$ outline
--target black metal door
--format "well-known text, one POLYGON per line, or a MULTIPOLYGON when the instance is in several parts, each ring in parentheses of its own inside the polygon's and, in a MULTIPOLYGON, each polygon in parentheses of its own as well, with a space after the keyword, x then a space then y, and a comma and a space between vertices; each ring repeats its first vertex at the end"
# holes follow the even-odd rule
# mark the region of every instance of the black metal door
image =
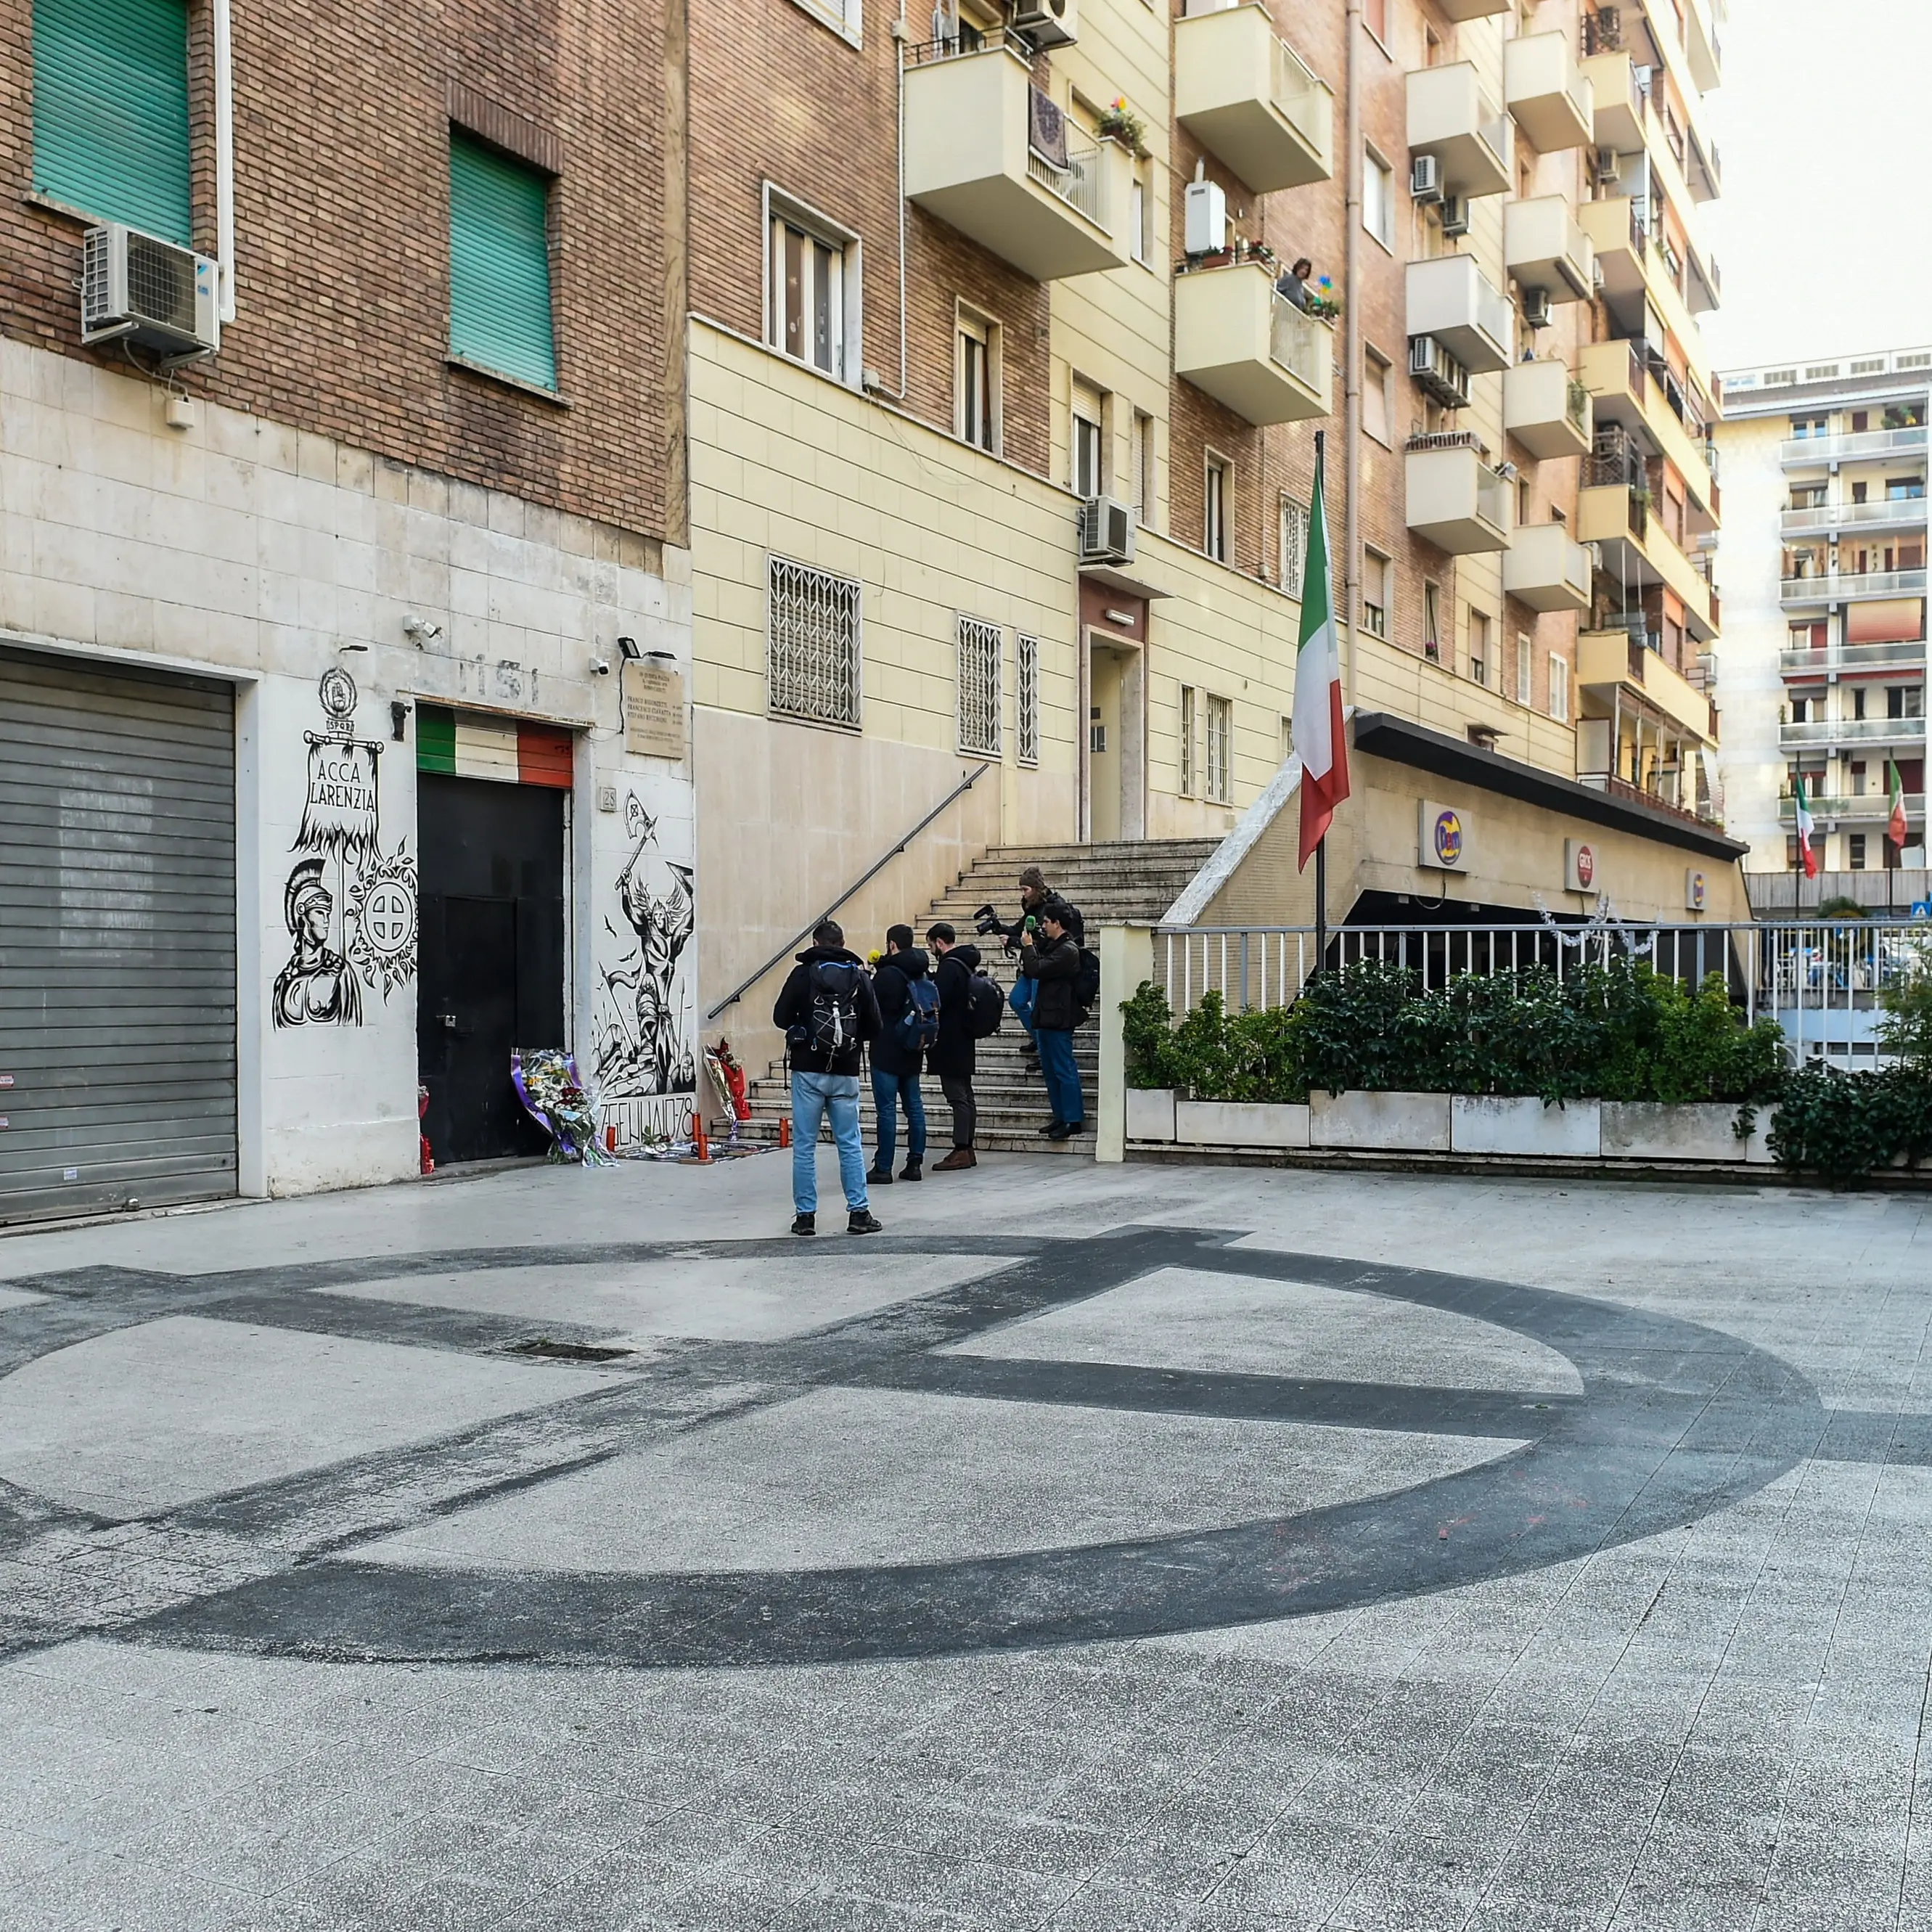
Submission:
POLYGON ((543 1152, 547 1140, 518 1106, 509 1073, 512 1048, 563 1046, 564 796, 556 790, 424 773, 418 774, 418 814, 422 883, 418 1034, 420 1076, 430 1094, 423 1128, 439 1164, 543 1152))

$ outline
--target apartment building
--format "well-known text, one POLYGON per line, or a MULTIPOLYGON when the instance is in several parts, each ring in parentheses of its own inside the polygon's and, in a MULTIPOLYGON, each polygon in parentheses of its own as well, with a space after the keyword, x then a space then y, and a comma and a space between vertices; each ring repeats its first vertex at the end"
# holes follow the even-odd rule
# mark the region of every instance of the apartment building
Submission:
POLYGON ((571 1046, 622 1114, 688 1111, 696 1036, 689 969, 694 815, 683 697, 689 674, 688 554, 671 536, 661 197, 665 59, 660 23, 647 9, 532 10, 491 0, 438 9, 320 12, 288 0, 3 0, 0 109, 0 1216, 376 1181, 417 1172, 421 1133, 440 1160, 526 1150, 532 1133, 506 1078, 512 1048, 571 1046))
MULTIPOLYGON (((1714 824, 1702 659, 1717 616, 1700 547, 1717 520, 1706 440, 1712 387, 1695 319, 1718 294, 1694 213, 1718 182, 1700 99, 1718 75, 1706 0, 1582 10, 1566 0, 1370 0, 1359 14, 1219 0, 952 0, 904 9, 860 0, 766 0, 678 14, 689 117, 686 344, 704 1016, 753 1040, 792 934, 830 902, 862 932, 920 908, 988 845, 1223 835, 1281 789, 1316 435, 1326 435, 1330 550, 1341 566, 1348 699, 1362 721, 1348 851, 1330 883, 1334 916, 1396 916, 1419 902, 1587 911, 1600 891, 1635 914, 1727 906, 1736 850, 1714 824), (1572 848, 1595 839, 1616 862, 1580 889, 1572 848), (1446 811, 1466 836, 1433 838, 1446 811)), ((1270 916, 1306 918, 1310 882, 1294 877, 1272 890, 1270 916)))
POLYGON ((1755 873, 1793 872, 1801 864, 1794 818, 1801 780, 1814 820, 1814 853, 1821 870, 1836 874, 1923 868, 1925 863, 1927 412, 1932 400, 1932 349, 1918 348, 1736 370, 1724 376, 1725 416, 1718 437, 1730 512, 1723 563, 1728 619, 1721 650, 1724 788, 1730 829, 1750 846, 1746 866, 1755 873), (1904 795, 1906 838, 1892 836, 1893 776, 1904 795))

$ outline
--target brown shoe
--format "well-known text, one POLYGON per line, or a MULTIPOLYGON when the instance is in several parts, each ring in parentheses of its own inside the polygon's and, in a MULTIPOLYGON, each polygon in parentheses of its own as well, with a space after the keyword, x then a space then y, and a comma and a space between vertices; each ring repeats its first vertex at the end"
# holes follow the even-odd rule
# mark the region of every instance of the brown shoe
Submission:
POLYGON ((934 1173, 962 1171, 977 1166, 975 1152, 970 1148, 955 1149, 934 1166, 934 1173))

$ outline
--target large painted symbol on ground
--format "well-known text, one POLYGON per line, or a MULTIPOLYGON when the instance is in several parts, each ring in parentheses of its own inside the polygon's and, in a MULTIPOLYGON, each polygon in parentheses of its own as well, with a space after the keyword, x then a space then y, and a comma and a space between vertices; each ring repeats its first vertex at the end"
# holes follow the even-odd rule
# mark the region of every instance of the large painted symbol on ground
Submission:
MULTIPOLYGON (((447 1438, 370 1469, 327 1470, 196 1505, 149 1528, 259 1553, 266 1575, 182 1599, 121 1632, 143 1640, 328 1659, 532 1660, 643 1667, 820 1663, 1113 1641, 1322 1612, 1527 1571, 1672 1529, 1744 1499, 1822 1446, 1832 1418, 1791 1365, 1737 1337, 1667 1316, 1519 1284, 1237 1246, 1226 1232, 1139 1227, 1087 1239, 882 1236, 866 1250, 919 1259, 970 1249, 1006 1264, 975 1280, 784 1342, 693 1342, 641 1362, 626 1380, 496 1432, 447 1438), (1418 1486, 1231 1527, 956 1561, 730 1574, 580 1574, 411 1568, 356 1559, 356 1544, 673 1436, 688 1435, 818 1389, 892 1390, 1212 1418, 1487 1438, 1497 1454, 1418 1486), (1578 1371, 1582 1394, 1553 1395, 949 1353, 958 1344, 1174 1267, 1240 1281, 1308 1284, 1490 1323, 1558 1350, 1578 1371)), ((194 1278, 157 1277, 157 1292, 218 1313, 225 1288, 256 1321, 360 1333, 370 1306, 327 1291, 397 1274, 394 1257, 194 1278)), ((739 1257, 784 1268, 795 1246, 755 1241, 544 1249, 547 1264, 673 1265, 688 1257, 739 1257)), ((439 1343, 495 1353, 532 1325, 391 1307, 383 1318, 430 1324, 439 1343)), ((530 1249, 412 1256, 409 1273, 481 1273, 529 1265, 530 1249)), ((73 1340, 74 1315, 64 1311, 49 1336, 73 1340)))

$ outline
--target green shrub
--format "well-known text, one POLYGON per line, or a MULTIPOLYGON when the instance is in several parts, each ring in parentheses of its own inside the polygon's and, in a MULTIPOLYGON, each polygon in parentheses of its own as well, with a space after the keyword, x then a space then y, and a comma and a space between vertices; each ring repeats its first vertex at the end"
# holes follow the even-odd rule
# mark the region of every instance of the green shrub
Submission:
POLYGON ((1792 1172, 1814 1174, 1834 1187, 1853 1185, 1868 1174, 1904 1161, 1914 1166, 1932 1154, 1932 1073, 1918 1067, 1900 1066, 1873 1072, 1846 1073, 1822 1067, 1808 1067, 1787 1077, 1768 1138, 1772 1156, 1792 1172))
POLYGON ((1878 1034, 1879 1043, 1886 1050, 1921 1070, 1932 1072, 1932 935, 1924 940, 1914 939, 1904 970, 1882 988, 1878 1000, 1884 1016, 1878 1034))

